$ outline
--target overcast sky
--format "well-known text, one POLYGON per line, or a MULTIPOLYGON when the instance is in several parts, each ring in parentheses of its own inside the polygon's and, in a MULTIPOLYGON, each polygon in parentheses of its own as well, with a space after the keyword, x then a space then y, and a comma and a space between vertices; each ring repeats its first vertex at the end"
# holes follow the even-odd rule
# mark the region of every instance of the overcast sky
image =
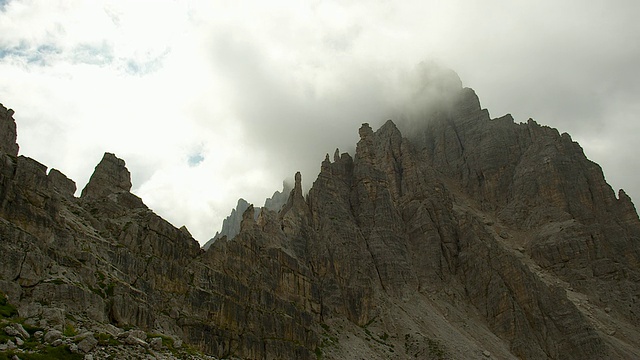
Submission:
POLYGON ((571 134, 582 145, 587 156, 601 165, 613 189, 624 188, 634 200, 640 201, 638 141, 640 128, 640 0, 438 1, 148 1, 0 0, 0 102, 16 111, 20 152, 68 175, 82 189, 106 150, 125 160, 132 174, 133 190, 152 209, 178 227, 184 224, 202 244, 213 236, 240 196, 257 205, 282 186, 282 180, 301 170, 306 189, 316 177, 325 154, 338 148, 353 153, 360 124, 368 121, 376 129, 402 105, 403 98, 415 85, 416 66, 423 61, 433 61, 457 71, 464 85, 473 88, 493 118, 510 112, 519 123, 529 118, 571 134))

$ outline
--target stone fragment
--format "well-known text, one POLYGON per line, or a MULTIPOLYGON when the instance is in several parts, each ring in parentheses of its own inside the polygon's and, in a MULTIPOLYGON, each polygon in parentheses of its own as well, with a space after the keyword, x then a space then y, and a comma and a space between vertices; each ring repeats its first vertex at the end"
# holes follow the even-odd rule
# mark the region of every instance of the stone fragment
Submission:
POLYGON ((127 344, 128 345, 138 345, 146 348, 150 345, 145 341, 131 334, 129 334, 125 339, 124 337, 123 343, 127 344))
POLYGON ((12 336, 16 336, 19 334, 17 330, 12 326, 9 325, 4 328, 4 331, 7 335, 12 336))
POLYGON ((144 341, 145 340, 147 339, 147 335, 144 331, 140 330, 130 330, 129 333, 132 336, 144 341))
POLYGON ((30 338, 30 334, 26 331, 22 325, 23 324, 17 323, 12 323, 8 326, 10 326, 18 333, 15 335, 18 335, 24 339, 28 339, 30 338))
POLYGON ((49 330, 44 336, 44 341, 47 343, 53 344, 53 342, 54 342, 61 339, 63 334, 62 333, 61 331, 57 330, 49 330))
POLYGON ((6 344, 6 348, 7 350, 11 350, 16 349, 17 346, 16 345, 12 340, 7 340, 6 344))
POLYGON ((94 349, 97 344, 98 344, 98 340, 93 336, 88 336, 81 341, 77 344, 78 348, 78 350, 84 353, 87 353, 94 349))
POLYGON ((149 342, 149 346, 153 349, 158 351, 162 349, 163 344, 162 343, 162 338, 160 337, 154 337, 156 338, 152 338, 149 342))

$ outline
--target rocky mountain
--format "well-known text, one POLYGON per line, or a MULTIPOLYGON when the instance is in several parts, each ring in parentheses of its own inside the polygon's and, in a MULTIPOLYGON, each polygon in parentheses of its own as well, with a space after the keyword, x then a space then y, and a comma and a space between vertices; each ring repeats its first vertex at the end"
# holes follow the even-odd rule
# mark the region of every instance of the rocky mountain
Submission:
MULTIPOLYGON (((223 221, 221 230, 217 231, 214 237, 212 238, 203 245, 203 249, 208 250, 211 245, 216 241, 224 237, 229 241, 231 240, 240 232, 242 219, 244 212, 249 208, 250 204, 244 199, 240 198, 237 203, 235 208, 231 212, 223 221)), ((263 207, 269 210, 278 212, 286 203, 292 187, 285 181, 283 184, 283 191, 275 191, 272 197, 266 199, 263 207)), ((254 207, 254 217, 256 220, 261 209, 260 207, 254 207)))
MULTIPOLYGON (((216 232, 213 238, 212 238, 204 244, 203 249, 208 250, 211 245, 216 241, 224 237, 229 240, 233 239, 240 231, 241 223, 244 212, 249 208, 250 204, 244 199, 240 198, 237 203, 236 207, 231 211, 230 215, 226 217, 223 221, 222 227, 220 231, 216 232)), ((254 209, 254 217, 258 217, 257 216, 259 212, 259 208, 254 209)))
MULTIPOLYGON (((172 339, 213 357, 260 359, 640 359, 640 221, 632 201, 621 189, 616 196, 598 165, 588 160, 570 136, 532 121, 517 124, 509 115, 491 120, 472 89, 459 87, 445 105, 428 110, 409 122, 388 122, 376 131, 363 123, 355 154, 328 154, 310 191, 304 196, 299 172, 285 204, 277 211, 249 206, 242 214, 239 231, 233 241, 217 241, 205 252, 184 228, 175 228, 148 209, 138 197, 130 193, 130 177, 123 161, 107 152, 79 198, 74 197, 75 184, 63 174, 18 154, 12 110, 1 109, 0 180, 0 288, 16 311, 3 313, 3 326, 23 326, 46 334, 72 327, 89 339, 113 338, 115 342, 79 349, 79 339, 62 334, 58 345, 96 357, 110 349, 150 347, 148 338, 172 339)), ((174 345, 159 345, 159 351, 176 350, 174 345)))

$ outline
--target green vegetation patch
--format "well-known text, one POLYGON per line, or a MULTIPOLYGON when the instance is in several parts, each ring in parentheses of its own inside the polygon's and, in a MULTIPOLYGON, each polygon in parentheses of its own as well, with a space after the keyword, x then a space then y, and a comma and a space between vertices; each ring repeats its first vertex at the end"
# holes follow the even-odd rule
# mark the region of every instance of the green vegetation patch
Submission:
POLYGON ((3 292, 0 292, 0 317, 5 318, 10 318, 18 315, 18 312, 16 307, 8 302, 8 300, 6 296, 3 292))
POLYGON ((22 360, 84 360, 84 355, 79 354, 75 354, 71 352, 68 346, 64 347, 47 347, 43 349, 40 353, 26 353, 10 351, 0 353, 0 360, 9 360, 12 356, 16 355, 22 360))
POLYGON ((67 322, 64 329, 63 334, 66 337, 72 337, 78 334, 76 329, 75 328, 72 323, 67 322))
POLYGON ((98 344, 102 346, 113 346, 118 345, 120 344, 118 340, 111 335, 109 334, 103 333, 99 333, 94 336, 98 340, 98 344))

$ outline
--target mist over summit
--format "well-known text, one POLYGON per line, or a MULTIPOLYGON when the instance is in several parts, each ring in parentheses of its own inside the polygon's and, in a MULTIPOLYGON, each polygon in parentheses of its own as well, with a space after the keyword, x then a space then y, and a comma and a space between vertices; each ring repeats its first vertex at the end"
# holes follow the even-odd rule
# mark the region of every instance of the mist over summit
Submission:
POLYGON ((581 146, 567 134, 532 120, 517 123, 510 114, 492 120, 473 89, 463 87, 457 74, 425 62, 416 68, 413 85, 389 98, 388 108, 400 114, 396 120, 363 122, 354 134, 358 138, 353 151, 336 150, 319 163, 320 172, 309 179, 297 171, 289 188, 286 183, 259 207, 241 198, 216 239, 203 250, 185 225, 177 228, 144 203, 144 198, 132 193, 132 175, 126 161, 106 151, 78 197, 74 180, 19 152, 14 111, 0 106, 0 298, 2 306, 0 353, 58 351, 73 356, 139 358, 148 354, 164 358, 327 359, 501 358, 570 359, 636 358, 640 356, 640 219, 631 198, 622 190, 615 191, 605 180, 601 167, 587 158, 581 146))

